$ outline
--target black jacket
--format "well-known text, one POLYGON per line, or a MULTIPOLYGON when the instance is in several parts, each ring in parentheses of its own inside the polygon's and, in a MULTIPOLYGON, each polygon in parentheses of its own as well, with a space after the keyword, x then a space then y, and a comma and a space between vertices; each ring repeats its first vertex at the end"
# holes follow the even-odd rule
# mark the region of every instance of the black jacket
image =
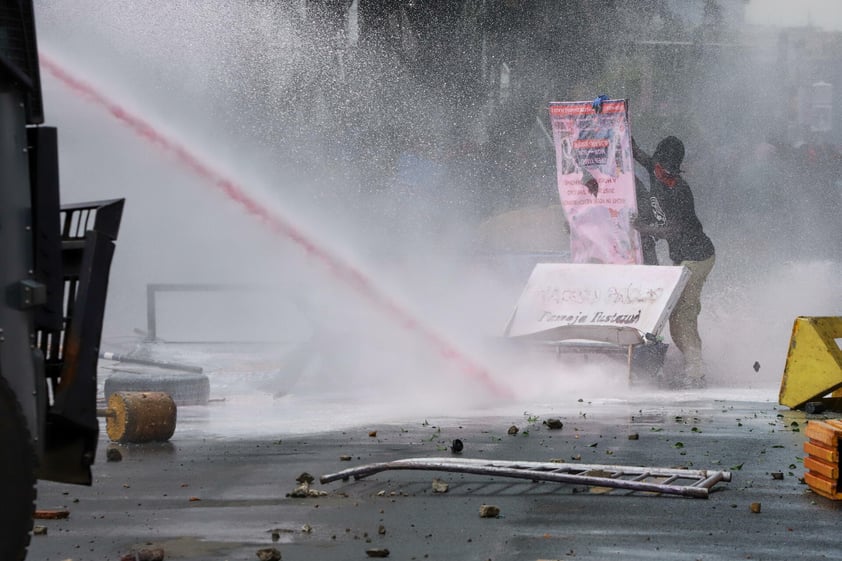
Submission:
POLYGON ((649 235, 665 239, 669 247, 669 255, 674 264, 679 264, 684 261, 701 261, 710 258, 715 252, 713 243, 703 230, 701 223, 696 215, 693 195, 689 186, 683 178, 677 176, 675 186, 671 188, 660 182, 654 174, 654 162, 649 156, 635 145, 634 157, 650 173, 650 186, 648 197, 651 225, 641 224, 638 228, 642 236, 649 235))

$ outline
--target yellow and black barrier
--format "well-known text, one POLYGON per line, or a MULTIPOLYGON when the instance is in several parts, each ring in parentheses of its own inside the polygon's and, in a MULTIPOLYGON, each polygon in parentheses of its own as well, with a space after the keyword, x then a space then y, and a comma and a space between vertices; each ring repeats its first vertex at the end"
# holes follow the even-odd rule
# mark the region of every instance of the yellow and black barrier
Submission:
POLYGON ((840 396, 832 393, 842 388, 842 351, 836 341, 842 338, 842 317, 798 317, 794 323, 779 396, 779 403, 794 409, 800 408, 810 401, 820 400, 831 393, 835 399, 840 396))

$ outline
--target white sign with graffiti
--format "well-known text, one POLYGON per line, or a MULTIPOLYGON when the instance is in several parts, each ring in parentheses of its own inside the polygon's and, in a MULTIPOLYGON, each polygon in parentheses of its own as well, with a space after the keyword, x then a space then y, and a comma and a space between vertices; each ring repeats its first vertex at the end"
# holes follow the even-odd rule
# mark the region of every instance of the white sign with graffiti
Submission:
POLYGON ((506 337, 553 341, 570 340, 586 340, 625 345, 642 343, 646 334, 658 335, 666 322, 690 275, 689 269, 679 266, 662 266, 549 263, 536 265, 520 297, 505 331, 506 337))

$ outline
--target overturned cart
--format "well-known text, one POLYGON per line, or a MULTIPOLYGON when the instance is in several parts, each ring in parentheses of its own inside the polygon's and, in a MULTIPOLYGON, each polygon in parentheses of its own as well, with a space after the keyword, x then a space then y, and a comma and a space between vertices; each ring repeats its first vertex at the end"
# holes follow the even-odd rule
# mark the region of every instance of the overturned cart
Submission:
POLYGON ((718 482, 731 480, 731 473, 727 471, 717 471, 648 467, 639 467, 548 462, 497 461, 476 459, 443 458, 406 459, 365 465, 322 476, 319 481, 324 484, 339 480, 358 479, 387 470, 417 470, 455 472, 572 484, 587 485, 610 491, 614 489, 624 489, 631 492, 642 492, 677 495, 693 498, 708 498, 710 491, 718 482))
POLYGON ((511 342, 545 348, 560 356, 564 353, 584 353, 619 354, 626 359, 630 380, 658 376, 663 365, 667 347, 659 335, 690 277, 690 271, 682 266, 615 265, 597 264, 543 263, 535 266, 505 329, 504 335, 511 342))

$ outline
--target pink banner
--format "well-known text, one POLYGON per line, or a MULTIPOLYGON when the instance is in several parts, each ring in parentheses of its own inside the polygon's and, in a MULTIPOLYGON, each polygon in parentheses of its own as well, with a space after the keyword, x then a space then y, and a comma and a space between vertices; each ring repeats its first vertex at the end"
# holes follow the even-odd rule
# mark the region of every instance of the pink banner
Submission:
POLYGON ((626 100, 607 100, 602 103, 600 112, 595 111, 591 101, 573 102, 552 102, 549 108, 556 154, 558 187, 561 201, 570 227, 571 252, 573 263, 643 264, 639 234, 630 226, 630 215, 637 212, 633 162, 626 100))

